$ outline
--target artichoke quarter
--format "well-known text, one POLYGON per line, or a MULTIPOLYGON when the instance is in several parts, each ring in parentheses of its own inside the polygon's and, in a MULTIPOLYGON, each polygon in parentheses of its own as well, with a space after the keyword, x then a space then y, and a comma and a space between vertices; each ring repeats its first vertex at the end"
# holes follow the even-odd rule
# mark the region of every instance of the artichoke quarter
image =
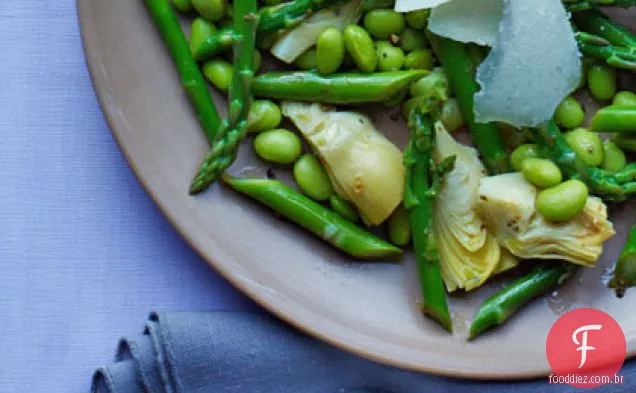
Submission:
POLYGON ((328 173, 337 194, 355 205, 366 224, 372 226, 377 226, 386 220, 403 199, 405 172, 402 151, 376 129, 371 120, 366 116, 356 112, 346 111, 337 111, 333 108, 319 104, 309 104, 293 102, 283 102, 282 107, 283 114, 290 118, 318 156, 328 173))
POLYGON ((455 166, 446 176, 435 200, 434 209, 434 230, 437 238, 443 279, 448 290, 453 291, 458 289, 471 290, 480 286, 492 275, 512 268, 518 263, 517 258, 501 249, 496 237, 488 231, 484 221, 478 214, 476 208, 479 196, 479 182, 487 174, 475 149, 458 143, 445 129, 440 121, 435 124, 436 138, 435 161, 440 162, 446 157, 455 156, 455 166))
POLYGON ((548 222, 535 210, 535 203, 537 189, 518 172, 482 178, 480 182, 478 208, 490 231, 495 234, 500 244, 518 257, 526 259, 552 259, 565 260, 582 266, 594 266, 603 250, 603 242, 616 234, 612 224, 608 219, 606 206, 598 197, 589 197, 583 210, 572 220, 561 223, 548 222))

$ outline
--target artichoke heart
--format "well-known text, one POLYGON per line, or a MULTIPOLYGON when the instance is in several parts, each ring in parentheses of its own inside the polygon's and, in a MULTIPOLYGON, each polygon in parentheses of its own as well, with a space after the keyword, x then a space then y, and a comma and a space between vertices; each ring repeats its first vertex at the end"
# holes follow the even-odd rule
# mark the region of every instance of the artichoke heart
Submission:
POLYGON ((284 102, 282 106, 283 114, 290 118, 320 158, 333 184, 337 194, 355 205, 366 224, 373 226, 380 224, 386 220, 403 199, 405 172, 402 151, 377 130, 369 118, 359 113, 340 111, 318 104, 309 104, 293 102, 284 102))
POLYGON ((440 213, 436 213, 434 230, 438 238, 438 246, 441 262, 442 277, 449 292, 461 289, 468 291, 475 289, 482 285, 488 278, 492 276, 499 265, 501 258, 501 248, 495 237, 486 232, 486 242, 482 248, 474 252, 469 251, 458 241, 445 224, 445 220, 440 213))
POLYGON ((445 157, 455 156, 455 167, 445 178, 445 184, 442 188, 440 194, 435 203, 436 210, 443 212, 446 223, 453 234, 466 249, 473 252, 482 248, 486 240, 486 231, 480 217, 476 214, 475 209, 478 197, 479 180, 485 176, 485 170, 475 149, 458 143, 438 121, 436 125, 436 148, 434 152, 434 158, 439 164, 445 157))
POLYGON ((565 260, 582 266, 594 266, 603 249, 603 242, 615 234, 613 226, 607 217, 607 208, 598 197, 589 197, 583 210, 572 220, 562 223, 554 223, 547 221, 535 210, 536 188, 518 172, 482 178, 480 183, 478 209, 490 231, 495 234, 501 245, 520 258, 529 259, 552 259, 565 260))
POLYGON ((435 199, 434 210, 434 228, 438 243, 438 248, 440 255, 442 274, 446 287, 450 292, 458 289, 471 290, 480 286, 492 275, 501 263, 509 264, 510 260, 502 261, 502 257, 511 258, 502 254, 500 245, 495 237, 489 233, 484 223, 476 210, 479 194, 479 180, 485 176, 485 170, 480 161, 476 149, 460 144, 446 131, 441 122, 436 122, 436 138, 435 161, 440 162, 446 157, 455 156, 455 166, 446 176, 435 199))

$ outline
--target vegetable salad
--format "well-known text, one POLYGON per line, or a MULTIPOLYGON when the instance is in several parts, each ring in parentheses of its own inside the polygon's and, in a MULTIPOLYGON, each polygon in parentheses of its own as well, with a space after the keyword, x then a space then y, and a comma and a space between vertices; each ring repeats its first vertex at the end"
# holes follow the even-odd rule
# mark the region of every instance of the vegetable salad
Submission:
MULTIPOLYGON (((636 7, 636 0, 343 0, 144 0, 167 47, 210 147, 191 183, 189 194, 202 193, 217 181, 262 204, 356 260, 399 261, 406 250, 412 250, 420 273, 420 310, 449 332, 453 330, 447 298, 455 292, 478 290, 494 276, 507 272, 516 278, 482 304, 473 318, 469 340, 507 320, 524 304, 562 284, 579 269, 595 268, 606 241, 616 234, 607 207, 631 199, 636 191, 636 93, 619 82, 636 76, 636 34, 605 15, 599 6, 636 7), (251 143, 254 153, 269 166, 293 173, 294 186, 272 178, 235 177, 227 173, 242 143, 251 143), (370 112, 396 109, 402 114, 409 143, 401 150, 373 122, 370 112), (228 97, 228 113, 219 114, 210 95, 209 86, 228 97), (184 34, 176 10, 192 20, 190 37, 184 34), (587 114, 581 96, 598 102, 601 110, 587 114), (470 135, 471 144, 460 142, 463 129, 470 135)), ((617 262, 609 284, 620 298, 628 287, 636 286, 636 224, 617 262)))

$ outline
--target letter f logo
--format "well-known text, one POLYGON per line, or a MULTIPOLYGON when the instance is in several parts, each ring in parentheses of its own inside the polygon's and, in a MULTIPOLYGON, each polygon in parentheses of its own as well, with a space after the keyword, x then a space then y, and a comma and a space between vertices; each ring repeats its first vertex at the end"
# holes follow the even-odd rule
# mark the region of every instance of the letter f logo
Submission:
POLYGON ((580 369, 585 364, 586 360, 586 355, 588 350, 594 350, 597 348, 587 345, 588 339, 588 330, 601 330, 602 325, 584 325, 575 330, 572 335, 572 340, 576 345, 580 345, 577 349, 577 351, 581 351, 581 362, 578 368, 580 369), (580 343, 578 339, 577 335, 582 332, 582 339, 580 343))

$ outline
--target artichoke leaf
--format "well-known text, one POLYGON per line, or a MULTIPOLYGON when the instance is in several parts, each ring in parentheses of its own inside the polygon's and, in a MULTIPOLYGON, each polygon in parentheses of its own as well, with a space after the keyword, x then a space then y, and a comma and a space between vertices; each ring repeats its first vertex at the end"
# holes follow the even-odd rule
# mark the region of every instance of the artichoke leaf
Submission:
POLYGON ((501 245, 518 257, 525 259, 549 259, 564 260, 583 266, 594 266, 603 250, 603 243, 615 234, 612 223, 608 219, 606 205, 597 197, 589 197, 583 210, 572 220, 562 223, 553 223, 546 220, 535 210, 536 188, 519 173, 512 173, 482 178, 480 183, 478 209, 490 231, 495 234, 501 245))
POLYGON ((402 152, 397 147, 375 128, 372 121, 366 116, 356 112, 346 111, 336 111, 331 107, 318 104, 309 104, 285 101, 282 105, 283 114, 291 119, 319 157, 329 175, 337 194, 355 205, 367 225, 374 226, 382 224, 403 200, 405 171, 402 152))
POLYGON ((486 240, 484 246, 477 251, 473 252, 467 250, 450 232, 444 220, 438 213, 435 214, 434 227, 435 232, 438 238, 438 246, 441 262, 442 275, 448 291, 452 292, 458 289, 462 289, 469 291, 480 287, 486 280, 492 276, 500 261, 501 255, 501 248, 495 237, 486 232, 486 240))
POLYGON ((436 133, 436 147, 434 153, 435 160, 440 162, 446 157, 455 156, 455 164, 452 170, 446 175, 435 200, 434 209, 434 228, 438 241, 442 273, 447 289, 451 291, 462 289, 469 291, 481 286, 494 272, 501 260, 501 248, 495 237, 489 234, 483 221, 476 211, 479 193, 479 180, 486 175, 475 149, 458 143, 446 130, 440 121, 435 125, 436 133))
POLYGON ((434 152, 434 157, 437 162, 441 162, 445 157, 456 156, 455 165, 453 170, 446 175, 445 184, 436 200, 435 209, 441 212, 452 234, 468 251, 475 252, 484 246, 486 239, 486 231, 482 220, 475 211, 478 195, 479 181, 486 173, 475 149, 458 143, 443 127, 439 127, 439 122, 436 126, 437 132, 436 148, 434 152))

